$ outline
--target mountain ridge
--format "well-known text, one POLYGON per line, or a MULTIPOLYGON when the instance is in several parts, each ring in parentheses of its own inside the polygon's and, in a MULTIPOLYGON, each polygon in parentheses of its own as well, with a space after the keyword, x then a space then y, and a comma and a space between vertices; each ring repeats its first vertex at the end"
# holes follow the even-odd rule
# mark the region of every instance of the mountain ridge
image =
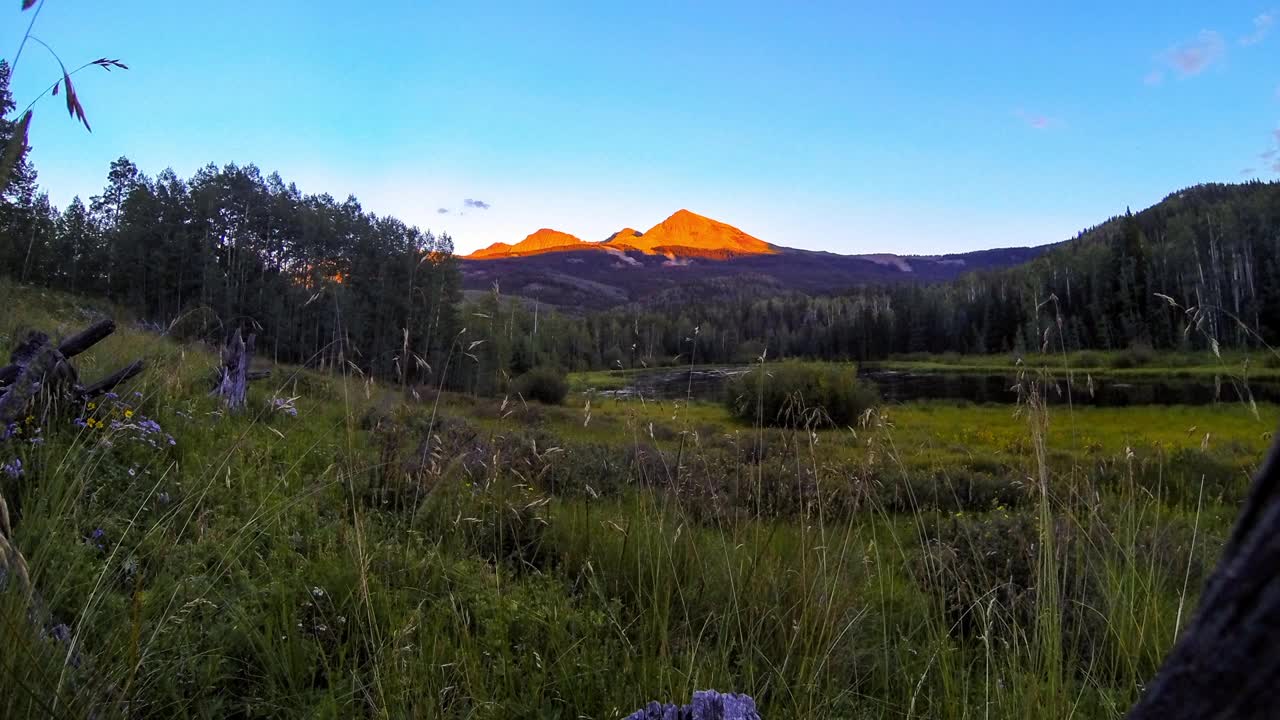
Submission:
POLYGON ((627 227, 598 242, 584 240, 568 233, 548 228, 539 229, 515 244, 497 242, 463 257, 467 260, 485 260, 520 257, 556 252, 605 250, 626 252, 637 251, 646 255, 666 255, 675 258, 701 257, 711 259, 727 259, 735 256, 776 254, 778 250, 773 246, 732 226, 682 208, 644 233, 627 227))
POLYGON ((601 241, 588 241, 558 230, 543 227, 515 244, 496 243, 460 258, 464 289, 475 292, 499 287, 503 292, 572 310, 599 309, 670 295, 672 289, 685 288, 697 296, 697 288, 705 288, 713 296, 729 282, 772 292, 830 293, 869 283, 932 282, 949 280, 969 271, 1003 268, 1036 258, 1045 248, 1007 248, 946 255, 900 255, 892 253, 849 255, 784 247, 772 244, 725 223, 682 209, 643 233, 627 226, 601 241))

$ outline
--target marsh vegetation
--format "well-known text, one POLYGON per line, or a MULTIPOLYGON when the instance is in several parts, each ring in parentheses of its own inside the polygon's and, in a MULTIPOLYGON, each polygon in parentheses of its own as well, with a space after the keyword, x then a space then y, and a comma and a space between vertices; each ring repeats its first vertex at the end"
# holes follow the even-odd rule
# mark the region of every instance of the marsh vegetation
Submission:
MULTIPOLYGON (((1118 717, 1135 700, 1190 613, 1280 412, 1274 405, 1226 403, 1201 407, 1048 407, 1041 372, 1028 366, 1019 377, 1027 401, 1014 405, 924 401, 859 404, 843 415, 795 401, 792 421, 773 428, 720 402, 574 394, 558 405, 418 389, 417 395, 355 375, 325 375, 286 366, 250 393, 251 413, 226 416, 206 392, 211 353, 138 330, 124 330, 82 359, 89 368, 144 354, 155 364, 126 395, 64 416, 33 414, 3 446, 13 545, 21 550, 44 614, 35 618, 9 572, 0 608, 10 638, 0 694, 6 715, 255 716, 619 717, 652 697, 687 697, 695 688, 718 687, 752 694, 770 718, 925 717, 1118 717)), ((105 307, 82 299, 0 284, 0 304, 17 309, 0 326, 6 344, 27 327, 68 328, 105 307)), ((763 401, 792 377, 815 399, 808 370, 769 363, 740 378, 763 401)))

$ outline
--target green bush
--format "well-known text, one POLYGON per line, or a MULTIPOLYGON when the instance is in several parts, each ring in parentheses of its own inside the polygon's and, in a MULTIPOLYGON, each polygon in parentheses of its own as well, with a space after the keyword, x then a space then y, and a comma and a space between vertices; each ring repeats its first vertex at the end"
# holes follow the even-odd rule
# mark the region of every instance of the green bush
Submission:
POLYGON ((1143 344, 1135 344, 1128 349, 1117 353, 1111 357, 1110 366, 1115 369, 1127 369, 1141 367, 1148 365, 1154 360, 1155 354, 1151 347, 1143 344))
POLYGON ((516 392, 527 400, 532 400, 550 405, 558 405, 563 402, 569 391, 569 385, 566 377, 563 372, 549 367, 535 367, 517 378, 514 385, 516 392))
POLYGON ((788 361, 766 366, 758 366, 729 382, 725 406, 739 419, 749 422, 761 422, 765 425, 789 427, 816 426, 845 426, 854 424, 863 413, 879 401, 873 388, 857 379, 855 364, 788 361))

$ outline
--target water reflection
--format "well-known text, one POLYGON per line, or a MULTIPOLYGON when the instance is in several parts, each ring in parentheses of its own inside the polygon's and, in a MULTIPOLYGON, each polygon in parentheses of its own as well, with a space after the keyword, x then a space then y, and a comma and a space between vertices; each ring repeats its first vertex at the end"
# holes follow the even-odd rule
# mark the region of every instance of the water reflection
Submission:
MULTIPOLYGON (((1106 406, 1153 405, 1205 405, 1220 402, 1228 403, 1247 402, 1250 396, 1257 402, 1280 402, 1280 382, 1250 382, 1247 387, 1230 377, 1200 378, 1094 378, 1077 373, 1070 382, 1065 375, 1055 377, 1047 390, 1049 403, 1106 406)), ((859 370, 859 377, 875 384, 887 402, 906 402, 920 400, 957 400, 978 403, 1010 404, 1019 401, 1016 373, 981 374, 890 370, 869 365, 859 370)), ((658 369, 630 374, 628 385, 619 389, 602 391, 597 394, 608 397, 642 397, 650 399, 685 399, 719 401, 729 380, 748 371, 742 366, 724 367, 681 369, 658 369)))

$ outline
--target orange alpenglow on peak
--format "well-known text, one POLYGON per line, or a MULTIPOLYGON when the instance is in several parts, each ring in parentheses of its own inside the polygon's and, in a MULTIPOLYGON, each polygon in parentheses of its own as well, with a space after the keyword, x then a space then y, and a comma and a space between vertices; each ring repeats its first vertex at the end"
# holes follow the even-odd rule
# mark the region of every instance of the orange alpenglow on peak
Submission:
POLYGON ((593 245, 572 235, 551 229, 543 228, 533 233, 514 245, 497 242, 488 247, 474 252, 466 257, 472 259, 486 259, 521 256, 581 249, 585 246, 593 245))
POLYGON ((649 254, 670 253, 685 256, 725 257, 739 255, 775 254, 777 250, 773 246, 734 227, 682 209, 627 244, 649 254))
POLYGON ((680 210, 643 234, 629 227, 616 232, 603 242, 587 242, 566 233, 542 228, 514 245, 498 242, 464 257, 468 259, 485 259, 508 258, 555 252, 588 250, 638 251, 650 255, 662 254, 675 256, 723 259, 746 255, 776 254, 778 250, 769 244, 734 227, 685 210, 680 210))
POLYGON ((625 247, 627 248, 634 247, 635 240, 644 234, 630 227, 626 227, 621 230, 610 235, 603 243, 613 247, 625 247))

